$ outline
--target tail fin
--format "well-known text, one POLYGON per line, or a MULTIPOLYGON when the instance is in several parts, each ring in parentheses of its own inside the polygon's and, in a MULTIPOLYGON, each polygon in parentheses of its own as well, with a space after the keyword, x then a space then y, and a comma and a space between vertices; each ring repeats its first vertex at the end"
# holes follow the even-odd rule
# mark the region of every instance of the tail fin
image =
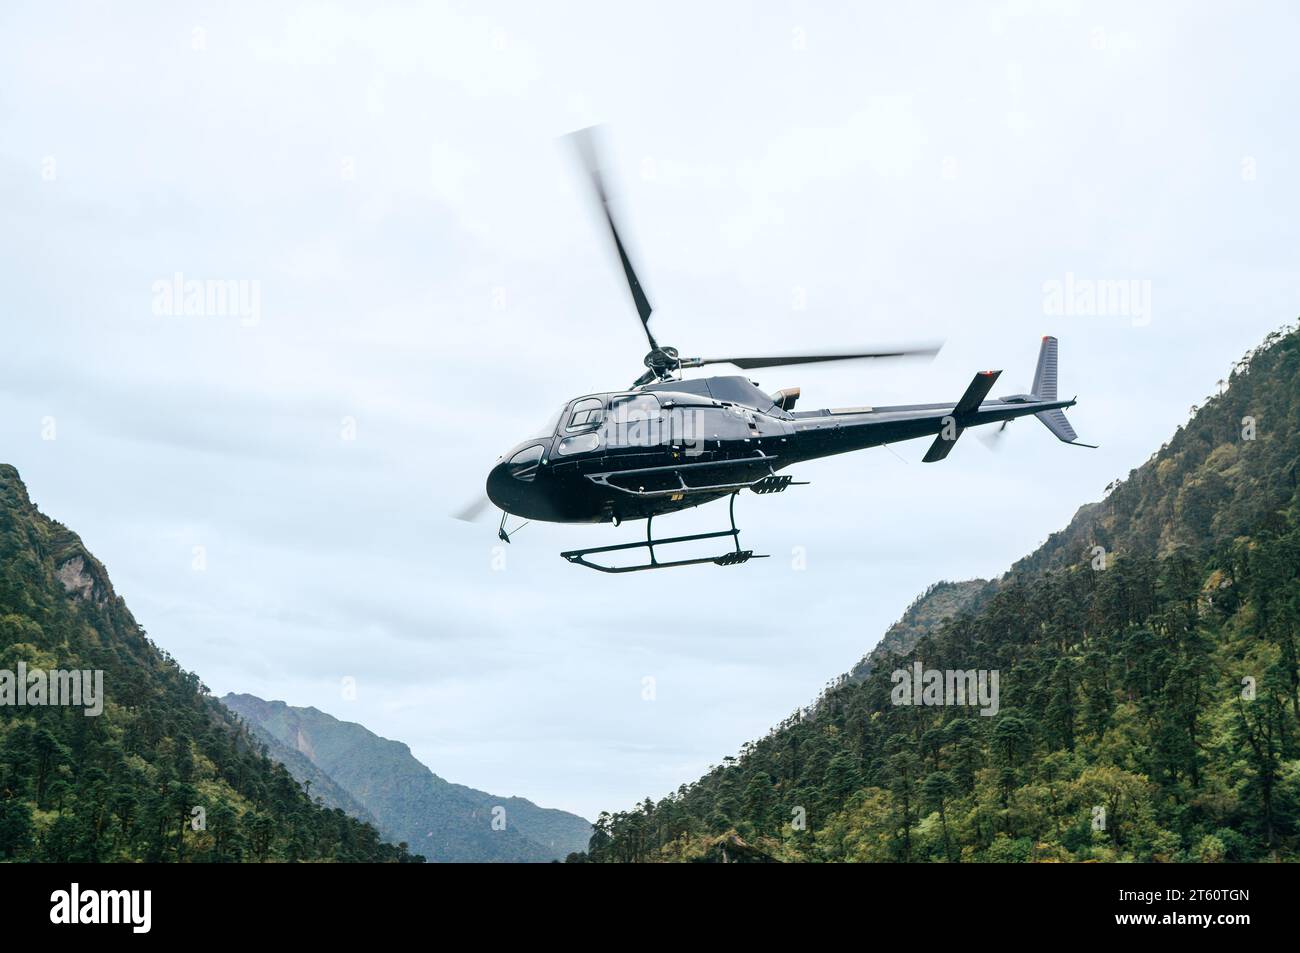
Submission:
POLYGON ((1042 340, 1040 352, 1031 390, 1034 396, 1044 400, 1057 400, 1058 339, 1046 335, 1042 340))
MULTIPOLYGON (((1045 336, 1042 340, 1038 362, 1032 386, 1032 395, 1039 400, 1057 401, 1058 342, 1055 337, 1045 336)), ((1077 435, 1061 408, 1057 408, 1038 412, 1035 416, 1061 441, 1074 445, 1095 448, 1095 445, 1085 444, 1078 441, 1077 435)))

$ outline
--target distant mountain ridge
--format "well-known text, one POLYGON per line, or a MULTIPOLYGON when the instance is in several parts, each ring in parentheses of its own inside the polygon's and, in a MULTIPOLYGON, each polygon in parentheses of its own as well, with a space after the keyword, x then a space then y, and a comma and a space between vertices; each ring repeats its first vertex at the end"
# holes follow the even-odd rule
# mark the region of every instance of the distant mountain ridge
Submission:
POLYGON ((283 764, 300 783, 312 782, 311 793, 359 818, 373 818, 383 835, 395 843, 403 842, 430 862, 543 862, 560 859, 586 848, 592 829, 587 820, 560 810, 542 808, 523 798, 497 796, 444 780, 416 759, 407 745, 377 736, 360 724, 344 722, 314 708, 301 708, 244 694, 226 695, 221 701, 246 722, 255 736, 266 741, 269 756, 283 764))
POLYGON ((308 754, 284 742, 257 723, 244 718, 244 724, 252 738, 265 747, 268 758, 286 768, 292 777, 301 784, 312 800, 320 800, 326 808, 336 808, 351 816, 374 826, 386 840, 396 844, 399 840, 383 827, 369 810, 336 782, 312 760, 308 754))

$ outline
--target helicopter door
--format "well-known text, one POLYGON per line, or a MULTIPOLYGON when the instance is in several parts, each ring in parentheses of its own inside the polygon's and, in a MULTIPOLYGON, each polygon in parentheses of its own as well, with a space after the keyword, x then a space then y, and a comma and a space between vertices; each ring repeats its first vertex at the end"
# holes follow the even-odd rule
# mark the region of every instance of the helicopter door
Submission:
POLYGON ((666 409, 666 430, 669 442, 675 449, 679 448, 688 456, 697 456, 705 452, 707 440, 712 433, 713 419, 718 412, 716 408, 704 404, 683 406, 675 404, 666 409))

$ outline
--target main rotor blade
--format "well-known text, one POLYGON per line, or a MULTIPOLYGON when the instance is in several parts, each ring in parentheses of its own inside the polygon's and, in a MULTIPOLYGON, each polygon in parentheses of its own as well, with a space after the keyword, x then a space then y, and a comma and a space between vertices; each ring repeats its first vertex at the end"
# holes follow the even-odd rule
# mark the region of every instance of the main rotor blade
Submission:
POLYGON ((600 168, 602 151, 597 141, 599 126, 592 126, 574 132, 565 137, 571 143, 600 203, 602 212, 607 223, 635 306, 652 350, 659 347, 647 324, 653 309, 640 283, 619 233, 610 207, 610 203, 603 176, 600 168))
POLYGON ((452 514, 453 518, 465 522, 476 522, 492 504, 489 498, 484 495, 463 506, 452 514))
POLYGON ((680 366, 684 368, 697 367, 712 364, 729 363, 744 370, 781 366, 839 361, 847 360, 914 357, 932 357, 940 351, 941 344, 928 344, 880 351, 790 356, 695 358, 683 359, 680 366))

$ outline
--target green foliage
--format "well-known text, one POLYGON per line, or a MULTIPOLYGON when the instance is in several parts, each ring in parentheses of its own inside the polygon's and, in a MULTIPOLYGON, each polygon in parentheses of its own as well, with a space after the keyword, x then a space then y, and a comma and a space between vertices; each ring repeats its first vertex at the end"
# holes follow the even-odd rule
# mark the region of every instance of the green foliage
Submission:
POLYGON ((1167 446, 997 583, 933 589, 909 609, 910 620, 847 678, 835 681, 819 699, 691 785, 625 813, 602 814, 584 861, 690 860, 691 847, 727 828, 776 859, 810 861, 1052 862, 1057 861, 1255 861, 1300 858, 1300 522, 1295 467, 1300 448, 1300 334, 1274 335, 1167 446), (894 705, 890 673, 917 660, 927 668, 1000 672, 1000 712, 987 718, 972 707, 894 705), (961 603, 944 616, 925 601, 935 592, 961 603), (1104 570, 1094 563, 1095 545, 1108 550, 1104 570), (1254 439, 1242 439, 1247 416, 1255 421, 1254 439))
POLYGON ((0 707, 0 859, 38 861, 416 861, 403 847, 382 843, 374 827, 310 800, 284 768, 268 759, 230 712, 211 697, 196 675, 185 671, 148 639, 109 585, 107 574, 74 534, 38 513, 13 467, 0 464, 0 668, 14 670, 18 661, 45 669, 103 670, 104 713, 88 717, 80 706, 0 707))

